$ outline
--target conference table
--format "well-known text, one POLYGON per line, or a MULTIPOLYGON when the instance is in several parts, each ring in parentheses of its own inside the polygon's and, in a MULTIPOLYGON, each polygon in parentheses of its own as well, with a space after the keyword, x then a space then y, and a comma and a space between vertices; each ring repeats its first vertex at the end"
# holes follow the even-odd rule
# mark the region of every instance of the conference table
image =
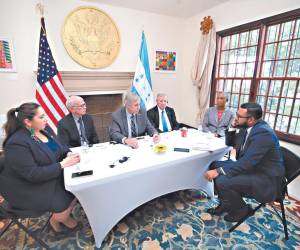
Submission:
POLYGON ((139 139, 139 148, 133 149, 126 145, 106 143, 96 144, 89 148, 84 147, 73 148, 72 152, 79 152, 81 156, 81 162, 75 166, 69 167, 64 169, 65 188, 74 194, 81 204, 87 216, 94 235, 96 246, 100 247, 102 242, 109 231, 126 215, 141 205, 153 199, 175 191, 189 189, 200 189, 206 192, 208 196, 213 197, 213 183, 204 178, 204 173, 212 161, 221 159, 229 150, 223 139, 217 138, 210 134, 206 134, 194 129, 188 129, 187 136, 182 138, 180 130, 161 134, 161 140, 159 144, 168 147, 164 152, 155 152, 155 146, 151 138, 146 136, 139 139), (92 170, 93 175, 72 178, 72 173, 85 171, 92 170), (190 152, 182 152, 174 151, 174 148, 181 148, 188 149, 190 152), (126 161, 122 162, 125 156, 126 161))

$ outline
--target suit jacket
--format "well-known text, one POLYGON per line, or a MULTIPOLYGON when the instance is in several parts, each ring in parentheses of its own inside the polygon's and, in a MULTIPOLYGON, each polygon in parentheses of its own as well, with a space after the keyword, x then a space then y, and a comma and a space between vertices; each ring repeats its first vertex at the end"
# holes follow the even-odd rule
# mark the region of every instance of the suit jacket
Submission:
MULTIPOLYGON (((61 143, 66 145, 70 147, 76 147, 81 146, 80 136, 79 132, 75 123, 75 121, 71 113, 69 113, 69 114, 60 120, 58 124, 58 128, 57 132, 58 134, 58 138, 61 143)), ((86 136, 90 144, 100 143, 94 126, 94 124, 92 118, 88 115, 87 114, 82 116, 83 123, 85 128, 86 136)))
POLYGON ((69 150, 67 147, 63 146, 51 135, 58 145, 60 158, 58 162, 54 153, 43 143, 32 138, 29 131, 26 129, 20 129, 11 136, 6 143, 4 150, 5 159, 4 168, 0 176, 0 192, 11 205, 16 208, 25 209, 36 211, 50 211, 51 209, 50 203, 52 200, 55 193, 55 189, 56 185, 63 185, 63 170, 62 170, 59 162, 64 158, 69 150))
MULTIPOLYGON (((110 129, 110 139, 117 142, 122 143, 122 139, 125 137, 128 137, 128 125, 127 118, 126 109, 127 108, 123 107, 118 110, 112 114, 112 125, 110 129)), ((138 136, 142 136, 146 133, 151 136, 157 132, 150 122, 147 117, 146 111, 142 109, 140 109, 140 110, 136 117, 137 117, 137 128, 138 136)))
POLYGON ((252 192, 257 194, 256 198, 262 202, 271 200, 277 197, 279 191, 280 191, 285 172, 284 168, 282 155, 278 139, 276 135, 269 125, 264 121, 260 119, 252 128, 242 151, 241 148, 246 130, 241 128, 239 132, 233 131, 230 132, 226 131, 226 145, 235 147, 237 151, 237 161, 229 161, 219 162, 227 176, 232 177, 239 175, 244 175, 251 174, 249 178, 252 178, 252 192))
MULTIPOLYGON (((159 129, 159 114, 160 114, 157 106, 156 106, 151 109, 147 111, 147 115, 149 120, 153 125, 157 131, 162 132, 164 132, 159 129)), ((176 116, 173 108, 167 107, 166 106, 165 110, 170 123, 171 127, 172 130, 176 130, 179 129, 179 125, 176 119, 176 116)))
POLYGON ((204 116, 202 124, 202 128, 204 132, 209 132, 216 133, 221 136, 225 136, 225 131, 230 124, 234 116, 233 112, 228 108, 226 108, 222 115, 221 119, 219 122, 218 119, 217 113, 218 111, 216 107, 210 107, 206 112, 204 116))

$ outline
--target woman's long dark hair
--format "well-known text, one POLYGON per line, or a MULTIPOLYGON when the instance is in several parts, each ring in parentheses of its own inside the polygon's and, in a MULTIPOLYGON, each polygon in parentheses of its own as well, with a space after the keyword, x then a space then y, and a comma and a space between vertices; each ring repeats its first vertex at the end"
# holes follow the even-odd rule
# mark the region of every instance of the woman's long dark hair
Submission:
POLYGON ((19 107, 10 109, 7 113, 7 121, 3 126, 5 131, 6 137, 3 143, 4 148, 7 141, 10 137, 13 134, 18 130, 25 127, 24 122, 25 119, 32 120, 33 118, 36 114, 37 108, 41 106, 40 105, 36 103, 30 102, 26 103, 24 103, 19 107))

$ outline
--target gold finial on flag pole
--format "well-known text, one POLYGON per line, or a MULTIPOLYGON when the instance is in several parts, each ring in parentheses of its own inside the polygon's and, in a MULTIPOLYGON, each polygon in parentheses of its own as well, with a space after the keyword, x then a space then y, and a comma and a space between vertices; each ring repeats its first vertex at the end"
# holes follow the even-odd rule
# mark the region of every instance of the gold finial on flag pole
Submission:
POLYGON ((40 2, 36 4, 36 11, 39 12, 42 17, 44 16, 44 5, 40 2))

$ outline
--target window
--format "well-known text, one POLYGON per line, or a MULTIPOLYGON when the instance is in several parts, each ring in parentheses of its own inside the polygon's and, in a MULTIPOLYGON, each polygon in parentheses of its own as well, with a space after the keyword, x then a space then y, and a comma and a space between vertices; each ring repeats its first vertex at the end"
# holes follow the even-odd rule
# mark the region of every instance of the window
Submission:
POLYGON ((212 87, 211 106, 215 103, 215 95, 216 91, 223 91, 228 93, 228 106, 235 111, 243 102, 254 101, 260 103, 264 111, 264 118, 276 132, 281 139, 300 144, 300 9, 230 29, 218 33, 217 59, 215 63, 215 73, 212 87))

